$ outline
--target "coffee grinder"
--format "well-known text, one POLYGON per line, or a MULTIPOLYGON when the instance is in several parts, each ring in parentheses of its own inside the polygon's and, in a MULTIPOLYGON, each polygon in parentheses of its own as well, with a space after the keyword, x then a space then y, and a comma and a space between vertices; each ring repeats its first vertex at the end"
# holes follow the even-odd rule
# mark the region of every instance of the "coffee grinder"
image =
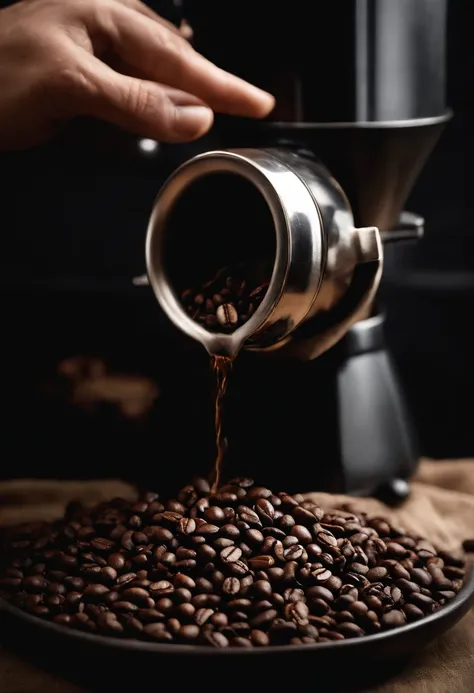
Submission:
POLYGON ((225 429, 229 444, 226 473, 258 475, 267 483, 290 492, 315 490, 376 495, 395 504, 409 493, 408 481, 417 466, 418 452, 407 405, 384 339, 384 313, 378 292, 383 254, 386 263, 395 262, 397 244, 414 242, 423 234, 424 220, 403 208, 409 193, 451 114, 445 103, 445 44, 447 0, 334 0, 314 3, 310 14, 307 3, 223 2, 216 0, 184 0, 181 10, 193 31, 193 46, 213 62, 276 95, 276 108, 264 123, 220 116, 198 154, 182 164, 160 191, 152 214, 147 239, 148 278, 163 310, 179 329, 204 344, 209 351, 232 351, 236 342, 208 335, 185 315, 179 304, 179 291, 225 258, 247 262, 266 243, 273 246, 273 273, 267 297, 237 342, 244 344, 236 360, 226 401, 225 429))

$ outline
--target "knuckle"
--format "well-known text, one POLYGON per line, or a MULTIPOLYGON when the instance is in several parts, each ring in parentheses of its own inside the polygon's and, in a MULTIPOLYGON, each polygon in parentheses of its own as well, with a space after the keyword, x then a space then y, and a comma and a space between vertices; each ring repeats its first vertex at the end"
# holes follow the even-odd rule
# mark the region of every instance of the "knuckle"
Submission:
POLYGON ((80 108, 80 103, 91 90, 90 82, 82 71, 77 67, 67 65, 61 66, 53 65, 51 69, 45 73, 43 81, 43 92, 47 100, 56 113, 61 115, 65 115, 71 111, 77 112, 80 108))
POLYGON ((134 80, 129 83, 124 95, 125 106, 139 118, 146 119, 151 113, 156 113, 157 107, 151 94, 144 84, 137 80, 134 80))
POLYGON ((187 71, 194 50, 186 40, 177 34, 172 32, 165 27, 161 27, 160 32, 159 41, 163 54, 171 57, 170 67, 178 78, 187 71))
POLYGON ((145 123, 152 124, 164 134, 171 134, 175 131, 177 114, 175 106, 168 98, 165 94, 155 89, 151 90, 143 82, 133 80, 125 93, 125 107, 139 120, 145 123))

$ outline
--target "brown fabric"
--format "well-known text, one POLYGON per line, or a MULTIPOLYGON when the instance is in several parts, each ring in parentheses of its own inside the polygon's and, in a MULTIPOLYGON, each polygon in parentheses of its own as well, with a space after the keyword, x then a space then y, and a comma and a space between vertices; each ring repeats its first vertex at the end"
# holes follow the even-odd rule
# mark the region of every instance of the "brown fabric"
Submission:
MULTIPOLYGON (((374 499, 349 499, 344 496, 330 496, 326 494, 311 494, 326 508, 342 503, 347 503, 372 515, 383 515, 391 518, 397 525, 424 535, 440 547, 457 551, 463 539, 474 536, 474 461, 459 461, 439 462, 423 461, 412 485, 412 495, 401 509, 391 510, 374 499)), ((404 672, 383 685, 367 688, 365 693, 472 693, 474 689, 474 609, 460 624, 420 654, 404 672)), ((131 487, 118 481, 90 482, 65 482, 23 480, 0 483, 0 526, 33 519, 52 519, 60 515, 65 504, 71 499, 80 499, 92 503, 115 496, 132 497, 134 492, 131 487)), ((84 689, 41 671, 11 652, 0 650, 0 693, 87 693, 84 689)))

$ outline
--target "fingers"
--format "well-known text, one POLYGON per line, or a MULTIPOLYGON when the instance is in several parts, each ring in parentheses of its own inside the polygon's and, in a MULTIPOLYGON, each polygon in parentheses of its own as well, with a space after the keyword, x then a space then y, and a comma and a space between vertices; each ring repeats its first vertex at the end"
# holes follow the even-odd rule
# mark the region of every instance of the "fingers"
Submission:
POLYGON ((135 68, 144 79, 160 82, 197 96, 214 110, 234 115, 260 118, 267 116, 275 104, 272 96, 237 77, 230 74, 219 68, 193 50, 187 41, 162 25, 117 3, 112 9, 113 24, 115 34, 111 38, 116 52, 122 59, 135 68))
POLYGON ((136 11, 152 20, 157 22, 174 33, 178 35, 182 34, 181 30, 171 23, 159 15, 144 3, 139 0, 114 0, 117 2, 131 9, 136 11))
POLYGON ((186 142, 199 138, 209 130, 213 121, 213 112, 196 97, 175 89, 148 81, 141 80, 117 73, 92 56, 87 56, 86 80, 89 85, 87 92, 82 98, 82 113, 105 120, 138 135, 162 142, 186 142))

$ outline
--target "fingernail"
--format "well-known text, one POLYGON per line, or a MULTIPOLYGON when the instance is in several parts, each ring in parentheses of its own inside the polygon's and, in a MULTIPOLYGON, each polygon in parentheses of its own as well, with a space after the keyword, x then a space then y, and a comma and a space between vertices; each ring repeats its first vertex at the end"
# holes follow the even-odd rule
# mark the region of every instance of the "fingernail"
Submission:
POLYGON ((201 106, 177 106, 176 129, 181 136, 198 137, 208 131, 213 122, 213 112, 208 108, 201 106))

